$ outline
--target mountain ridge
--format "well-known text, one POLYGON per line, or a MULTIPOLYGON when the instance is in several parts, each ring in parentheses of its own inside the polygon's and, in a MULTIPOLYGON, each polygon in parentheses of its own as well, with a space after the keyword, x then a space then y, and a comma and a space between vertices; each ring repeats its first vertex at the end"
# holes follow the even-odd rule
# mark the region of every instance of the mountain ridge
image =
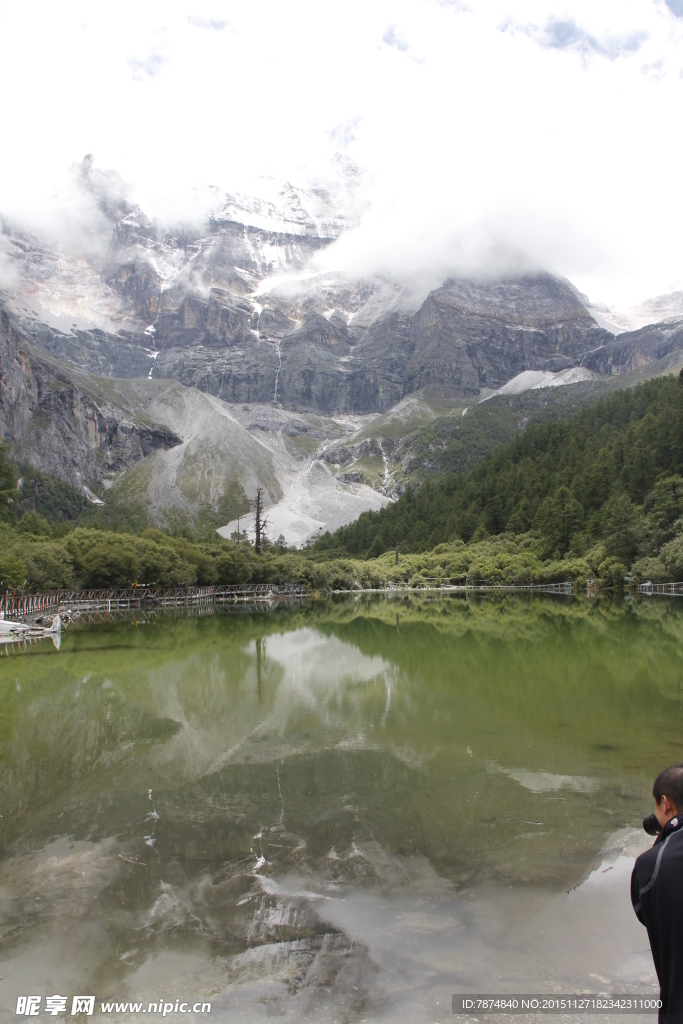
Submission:
MULTIPOLYGON (((613 333, 599 326, 575 286, 542 271, 484 281, 452 276, 422 298, 401 283, 379 277, 353 281, 315 267, 315 256, 360 219, 357 209, 334 209, 335 198, 322 189, 304 194, 288 185, 280 189, 281 204, 222 195, 206 226, 166 230, 118 195, 116 182, 94 170, 88 158, 78 169, 77 185, 98 207, 101 249, 88 256, 59 253, 46 242, 6 224, 2 227, 6 251, 20 282, 3 300, 18 318, 23 331, 57 357, 101 375, 169 377, 232 402, 278 403, 286 408, 326 413, 381 413, 414 392, 434 384, 453 388, 457 397, 472 396, 485 387, 495 390, 524 370, 563 370, 610 344, 613 333)), ((622 370, 614 347, 608 369, 614 374, 622 370)))
MULTIPOLYGON (((3 221, 0 239, 15 280, 5 277, 0 302, 6 352, 0 378, 0 436, 13 444, 16 456, 81 488, 94 488, 103 500, 140 500, 159 523, 178 513, 193 520, 205 512, 216 524, 246 507, 261 473, 274 516, 290 541, 304 542, 321 529, 342 524, 364 507, 377 508, 462 449, 470 430, 458 431, 457 417, 480 400, 533 386, 571 385, 579 396, 590 393, 571 381, 595 376, 598 388, 683 361, 683 318, 677 317, 619 334, 598 324, 588 300, 569 282, 542 271, 484 280, 452 275, 423 296, 402 281, 379 277, 356 281, 315 266, 317 256, 360 219, 353 173, 335 196, 324 190, 275 189, 273 202, 212 193, 216 208, 206 227, 165 228, 124 199, 116 181, 94 171, 87 159, 77 170, 77 185, 95 209, 98 235, 88 246, 69 250, 3 221), (447 416, 432 433, 414 434, 436 417, 447 416), (163 422, 148 422, 148 411, 158 406, 163 422), (250 409, 268 426, 261 434, 250 409), (191 455, 202 472, 188 469, 191 455)), ((651 309, 667 313, 677 308, 675 296, 653 300, 651 309)), ((530 419, 523 412, 507 421, 503 432, 530 419)))

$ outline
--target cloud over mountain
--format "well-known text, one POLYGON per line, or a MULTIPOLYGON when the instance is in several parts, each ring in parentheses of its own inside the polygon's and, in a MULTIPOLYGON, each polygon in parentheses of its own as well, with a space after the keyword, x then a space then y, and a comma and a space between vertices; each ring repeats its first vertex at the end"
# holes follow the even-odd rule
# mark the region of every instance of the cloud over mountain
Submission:
POLYGON ((263 176, 313 185, 336 178, 335 153, 358 169, 368 212, 354 234, 339 241, 334 257, 349 271, 397 269, 407 276, 435 281, 443 270, 464 266, 475 272, 520 262, 569 276, 596 299, 629 301, 683 287, 678 241, 683 229, 677 159, 655 159, 652 154, 675 151, 683 88, 681 0, 522 0, 471 0, 467 4, 409 0, 322 5, 306 0, 235 7, 215 1, 190 14, 179 2, 138 4, 124 0, 114 14, 76 1, 44 10, 37 25, 30 8, 6 4, 0 12, 0 29, 7 44, 0 77, 8 103, 3 130, 9 158, 0 169, 0 212, 9 218, 73 234, 98 235, 87 224, 87 202, 73 196, 66 169, 85 153, 95 153, 97 166, 115 168, 129 184, 130 198, 167 223, 204 219, 211 206, 206 186, 258 195, 263 176))

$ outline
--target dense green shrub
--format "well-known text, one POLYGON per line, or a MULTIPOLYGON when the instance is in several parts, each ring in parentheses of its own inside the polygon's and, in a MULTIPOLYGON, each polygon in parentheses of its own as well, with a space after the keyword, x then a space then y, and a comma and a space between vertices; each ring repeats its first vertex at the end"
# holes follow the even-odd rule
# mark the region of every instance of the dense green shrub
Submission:
POLYGON ((23 587, 27 573, 25 564, 16 554, 10 551, 3 551, 0 555, 0 591, 23 587))
POLYGON ((73 566, 68 552, 61 543, 48 540, 38 540, 30 539, 22 544, 20 551, 20 559, 25 568, 25 575, 32 588, 41 591, 71 587, 75 580, 73 566))
POLYGON ((252 575, 252 570, 244 550, 232 546, 230 550, 222 550, 215 556, 216 578, 216 583, 220 585, 230 585, 250 582, 252 575))

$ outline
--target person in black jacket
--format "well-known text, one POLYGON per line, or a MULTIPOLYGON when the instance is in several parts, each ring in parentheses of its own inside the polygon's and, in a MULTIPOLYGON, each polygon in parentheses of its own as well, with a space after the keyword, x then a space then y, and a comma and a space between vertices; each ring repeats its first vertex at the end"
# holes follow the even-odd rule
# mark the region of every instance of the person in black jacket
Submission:
POLYGON ((661 828, 652 848, 637 858, 631 877, 631 899, 637 917, 647 928, 653 959, 660 985, 661 1007, 659 1014, 659 1024, 683 1024, 683 762, 671 766, 660 773, 654 783, 655 814, 661 828))

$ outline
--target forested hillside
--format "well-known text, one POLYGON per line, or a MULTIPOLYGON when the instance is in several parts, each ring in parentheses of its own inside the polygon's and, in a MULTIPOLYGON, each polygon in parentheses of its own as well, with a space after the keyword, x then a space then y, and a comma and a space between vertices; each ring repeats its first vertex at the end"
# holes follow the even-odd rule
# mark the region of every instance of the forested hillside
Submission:
POLYGON ((585 405, 591 405, 617 388, 641 382, 604 378, 599 381, 588 381, 561 387, 549 387, 525 391, 519 394, 501 394, 468 406, 464 412, 460 409, 438 417, 395 439, 393 449, 384 436, 382 441, 389 452, 390 466, 400 465, 400 479, 420 484, 430 477, 445 476, 458 472, 466 475, 499 445, 509 442, 521 431, 542 423, 568 418, 585 405))
POLYGON ((655 379, 582 409, 569 420, 533 426, 485 458, 469 475, 455 474, 438 483, 425 483, 418 492, 410 491, 378 513, 364 513, 355 523, 319 540, 317 550, 375 557, 399 544, 401 552, 420 552, 458 538, 467 543, 490 535, 536 533, 541 539, 544 557, 562 558, 567 552, 580 557, 597 542, 627 567, 639 556, 655 556, 680 531, 683 497, 683 376, 655 379))
POLYGON ((212 528, 179 524, 167 531, 150 528, 143 511, 130 508, 127 518, 115 522, 105 509, 83 508, 81 495, 57 481, 11 462, 0 447, 0 588, 48 589, 67 586, 117 586, 158 583, 163 585, 303 581, 313 590, 347 590, 403 583, 418 587, 435 578, 456 583, 537 583, 596 580, 620 588, 628 574, 635 580, 683 580, 683 380, 671 376, 652 380, 581 409, 572 419, 533 426, 486 457, 468 475, 456 474, 409 492, 379 513, 365 513, 353 524, 321 539, 312 549, 297 552, 269 544, 259 556, 247 542, 239 546, 218 536, 212 528), (22 488, 17 487, 19 472, 24 474, 22 488))

